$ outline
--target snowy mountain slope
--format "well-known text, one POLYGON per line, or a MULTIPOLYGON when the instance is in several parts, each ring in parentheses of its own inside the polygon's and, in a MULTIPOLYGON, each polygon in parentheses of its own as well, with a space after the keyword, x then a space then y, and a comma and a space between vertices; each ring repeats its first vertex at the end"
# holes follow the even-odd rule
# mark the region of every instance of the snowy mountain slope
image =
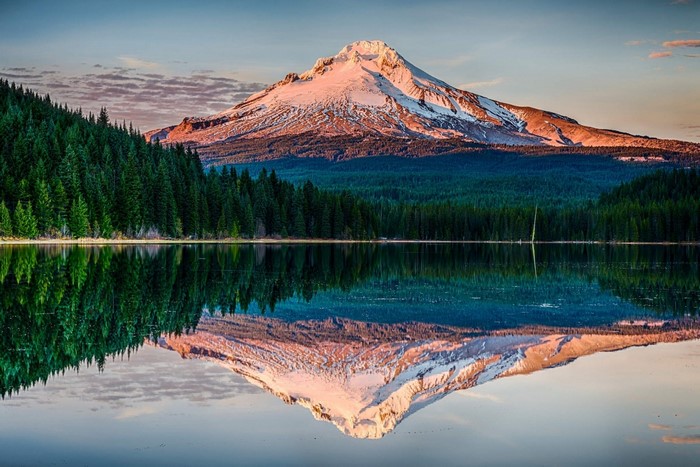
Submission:
POLYGON ((237 315, 223 318, 202 318, 195 334, 161 337, 159 345, 176 351, 186 358, 199 358, 213 361, 243 376, 249 381, 287 402, 307 407, 316 419, 330 422, 347 435, 360 438, 380 438, 392 430, 403 418, 457 390, 465 389, 502 377, 527 373, 564 364, 584 355, 665 341, 676 341, 699 337, 693 330, 635 334, 561 334, 548 332, 544 329, 528 332, 470 337, 470 332, 421 323, 379 324, 337 319, 288 323, 278 319, 237 315))
POLYGON ((458 138, 489 144, 569 146, 634 146, 664 149, 670 142, 584 126, 569 118, 551 112, 508 104, 453 87, 417 68, 382 41, 359 41, 345 46, 336 56, 318 59, 313 67, 300 75, 291 72, 284 79, 218 115, 202 118, 186 118, 178 125, 148 132, 145 138, 166 143, 180 142, 202 146, 231 140, 275 138, 294 135, 310 135, 331 137, 370 134, 401 138, 422 138, 435 139, 458 138))

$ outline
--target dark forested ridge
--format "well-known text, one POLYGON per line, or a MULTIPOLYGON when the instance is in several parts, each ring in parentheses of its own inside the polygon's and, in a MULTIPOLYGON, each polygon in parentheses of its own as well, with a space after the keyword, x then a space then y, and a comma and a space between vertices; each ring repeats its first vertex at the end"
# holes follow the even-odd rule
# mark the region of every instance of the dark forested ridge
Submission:
MULTIPOLYGON (((697 169, 662 171, 635 179, 604 194, 597 201, 577 192, 572 175, 562 171, 560 190, 578 199, 574 204, 539 196, 517 203, 504 202, 502 197, 489 195, 477 205, 463 199, 437 201, 429 199, 411 203, 382 198, 364 199, 348 191, 324 191, 307 181, 296 184, 281 180, 274 171, 261 170, 254 179, 246 169, 239 174, 236 169, 204 170, 197 152, 180 146, 168 147, 149 143, 129 126, 111 124, 105 108, 98 116, 84 115, 0 79, 0 238, 130 237, 143 238, 253 238, 270 237, 356 239, 394 238, 399 239, 477 241, 529 241, 534 233, 536 241, 563 241, 700 242, 700 178, 697 169)), ((522 189, 511 176, 507 181, 522 189)), ((405 188, 411 189, 411 179, 406 179, 405 188)))
POLYGON ((49 99, 0 79, 0 237, 34 238, 39 237, 184 237, 199 238, 271 236, 342 238, 369 238, 377 235, 376 219, 367 203, 343 193, 333 194, 320 191, 310 183, 298 187, 278 179, 274 173, 262 173, 254 180, 244 171, 204 172, 197 153, 179 146, 168 148, 145 142, 144 138, 130 127, 111 124, 105 108, 99 116, 87 115, 52 103, 49 99))
POLYGON ((395 156, 375 156, 335 162, 319 159, 292 157, 271 161, 230 165, 240 172, 247 168, 254 177, 264 168, 276 171, 278 177, 297 184, 310 180, 320 189, 334 191, 348 190, 351 194, 375 203, 403 203, 432 204, 449 202, 453 205, 470 205, 480 207, 508 206, 513 207, 535 206, 570 207, 597 201, 599 196, 636 177, 669 167, 669 163, 628 163, 604 156, 582 155, 558 155, 536 156, 512 154, 498 154, 494 152, 487 154, 436 155, 428 157, 414 158, 395 156))
POLYGON ((666 141, 668 148, 664 150, 646 147, 539 146, 519 146, 476 143, 462 138, 436 139, 415 137, 411 138, 401 138, 367 133, 367 134, 339 136, 325 136, 312 133, 266 138, 244 139, 233 139, 200 147, 203 159, 208 165, 219 165, 245 162, 268 161, 290 156, 302 158, 320 158, 332 161, 344 161, 359 158, 392 155, 412 158, 454 154, 466 154, 490 156, 509 154, 524 154, 534 156, 557 155, 577 155, 581 156, 600 155, 622 160, 645 161, 649 162, 662 160, 692 165, 697 165, 700 160, 700 144, 680 141, 666 141))
POLYGON ((573 207, 529 206, 479 207, 446 203, 428 205, 414 204, 384 204, 380 223, 384 228, 382 232, 389 237, 406 238, 485 241, 492 240, 527 241, 531 239, 534 224, 536 241, 672 242, 700 242, 700 172, 696 169, 686 170, 664 170, 639 177, 601 196, 597 202, 587 202, 573 207))

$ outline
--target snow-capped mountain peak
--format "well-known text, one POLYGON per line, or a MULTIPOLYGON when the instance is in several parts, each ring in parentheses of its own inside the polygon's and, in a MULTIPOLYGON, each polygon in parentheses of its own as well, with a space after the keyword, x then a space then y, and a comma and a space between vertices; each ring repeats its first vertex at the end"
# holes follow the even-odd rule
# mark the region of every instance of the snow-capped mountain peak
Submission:
POLYGON ((669 142, 583 126, 572 119, 550 112, 507 104, 454 87, 432 76, 411 63, 382 40, 354 42, 343 47, 336 55, 318 59, 312 67, 301 74, 290 73, 283 79, 220 114, 204 118, 185 118, 180 124, 147 133, 146 138, 150 140, 158 139, 166 144, 180 142, 204 146, 226 141, 261 139, 310 135, 321 137, 372 135, 395 138, 443 139, 454 138, 483 143, 565 146, 636 146, 665 148, 669 142))
POLYGON ((341 64, 346 66, 361 66, 373 63, 376 68, 380 69, 384 67, 394 68, 399 66, 406 65, 404 59, 392 48, 382 41, 376 40, 371 41, 360 41, 354 42, 344 47, 334 57, 319 58, 311 69, 301 75, 301 79, 313 79, 314 75, 319 74, 323 74, 333 64, 341 64))

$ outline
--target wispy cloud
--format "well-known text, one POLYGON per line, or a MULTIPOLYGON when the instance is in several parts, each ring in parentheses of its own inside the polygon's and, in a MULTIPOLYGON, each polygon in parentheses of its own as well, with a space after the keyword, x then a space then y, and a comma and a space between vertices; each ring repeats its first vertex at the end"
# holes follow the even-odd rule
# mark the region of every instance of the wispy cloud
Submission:
MULTIPOLYGON (((686 47, 695 48, 700 47, 700 39, 683 39, 681 40, 664 41, 661 45, 665 48, 669 49, 680 48, 688 48, 686 47)), ((651 59, 665 58, 673 56, 672 51, 668 50, 663 51, 656 51, 649 53, 648 58, 651 59)), ((689 58, 696 58, 700 57, 700 54, 683 54, 682 56, 689 58)), ((630 41, 629 45, 638 45, 636 41, 630 41)))
POLYGON ((120 56, 117 58, 129 68, 140 69, 154 69, 160 66, 158 63, 145 60, 134 57, 128 56, 120 56))
POLYGON ((692 3, 694 1, 692 0, 674 0, 669 4, 674 5, 687 5, 692 3))
POLYGON ((146 406, 141 406, 128 408, 121 410, 115 417, 116 420, 121 420, 139 417, 141 416, 154 414, 157 413, 157 408, 153 407, 145 405, 146 406))
POLYGON ((458 85, 459 88, 465 90, 469 90, 477 88, 484 88, 493 87, 498 85, 504 82, 504 80, 501 76, 491 80, 484 81, 480 81, 465 83, 458 85))
POLYGON ((651 423, 649 424, 648 425, 649 429, 654 430, 669 431, 673 428, 669 425, 651 423))
POLYGON ((700 47, 700 39, 688 39, 686 40, 680 40, 666 41, 662 43, 663 47, 671 48, 682 47, 700 47))
POLYGON ((624 43, 625 46, 637 46, 645 44, 650 42, 652 41, 646 40, 631 40, 624 43))
MULTIPOLYGON (((687 135, 694 137, 700 137, 700 125, 694 124, 684 124, 680 125, 687 135)), ((695 425, 690 425, 682 427, 686 429, 691 429, 695 430, 700 429, 700 427, 695 425)))
POLYGON ((83 111, 97 113, 101 107, 106 106, 112 120, 131 122, 143 131, 178 123, 184 116, 205 116, 223 111, 265 87, 262 83, 242 81, 231 77, 217 75, 206 70, 184 75, 170 75, 146 70, 142 71, 121 67, 108 67, 93 68, 94 72, 90 72, 80 75, 69 75, 30 68, 8 67, 0 69, 0 78, 4 78, 33 89, 41 94, 49 93, 54 100, 76 108, 81 107, 83 111))
POLYGON ((681 444, 700 444, 700 435, 676 436, 671 435, 667 435, 662 437, 662 441, 665 443, 680 445, 681 444))

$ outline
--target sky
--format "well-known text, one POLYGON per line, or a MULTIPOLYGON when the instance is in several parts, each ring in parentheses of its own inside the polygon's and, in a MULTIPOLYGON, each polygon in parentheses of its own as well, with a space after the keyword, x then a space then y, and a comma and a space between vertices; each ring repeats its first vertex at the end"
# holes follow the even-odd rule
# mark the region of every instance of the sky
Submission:
POLYGON ((318 57, 335 55, 344 45, 357 40, 384 40, 410 62, 447 83, 497 100, 544 109, 572 117, 582 124, 653 136, 700 142, 700 0, 660 0, 567 2, 547 0, 511 1, 432 0, 372 1, 177 1, 12 1, 0 0, 0 78, 20 83, 72 107, 94 112, 106 105, 112 120, 131 122, 142 131, 177 123, 187 116, 205 116, 222 111, 292 72, 300 73, 312 67, 318 57))

